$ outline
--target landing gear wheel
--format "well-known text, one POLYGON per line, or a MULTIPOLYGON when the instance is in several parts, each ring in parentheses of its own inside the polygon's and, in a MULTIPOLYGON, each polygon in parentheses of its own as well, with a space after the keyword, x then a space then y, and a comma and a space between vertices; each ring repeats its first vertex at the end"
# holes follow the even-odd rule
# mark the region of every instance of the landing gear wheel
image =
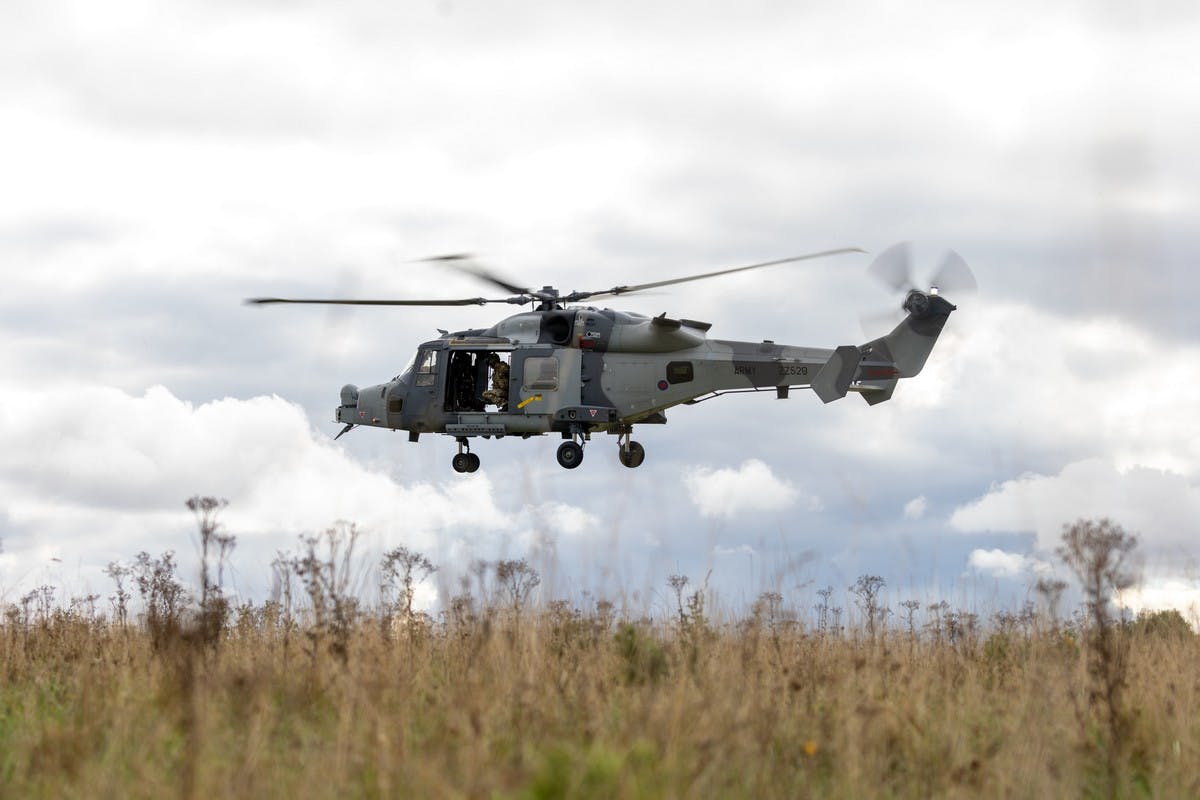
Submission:
POLYGON ((468 462, 466 470, 467 472, 472 473, 478 470, 480 466, 480 460, 479 456, 473 453, 467 453, 468 462))
POLYGON ((628 468, 635 468, 639 466, 643 463, 645 456, 645 451, 642 445, 635 441, 630 441, 627 448, 619 445, 618 456, 621 464, 628 468))
POLYGON ((559 464, 563 467, 569 469, 573 469, 579 466, 583 459, 583 447, 579 444, 573 441, 569 441, 560 445, 557 451, 557 459, 559 464))
POLYGON ((472 471, 471 467, 472 459, 472 454, 468 453, 457 453, 452 459, 452 466, 455 471, 459 473, 464 473, 472 471))

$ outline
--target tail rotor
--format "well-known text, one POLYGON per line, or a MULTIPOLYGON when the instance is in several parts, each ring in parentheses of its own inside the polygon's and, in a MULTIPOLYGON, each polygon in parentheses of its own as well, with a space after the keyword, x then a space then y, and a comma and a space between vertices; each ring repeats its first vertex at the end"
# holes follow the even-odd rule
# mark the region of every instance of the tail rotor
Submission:
POLYGON ((973 272, 962 257, 951 249, 947 251, 927 281, 919 284, 913 277, 912 246, 910 242, 902 242, 885 249, 868 267, 868 273, 893 292, 904 294, 899 308, 893 307, 859 315, 864 332, 869 336, 875 336, 895 326, 910 312, 918 313, 928 307, 928 297, 948 294, 958 297, 977 291, 978 285, 973 272))

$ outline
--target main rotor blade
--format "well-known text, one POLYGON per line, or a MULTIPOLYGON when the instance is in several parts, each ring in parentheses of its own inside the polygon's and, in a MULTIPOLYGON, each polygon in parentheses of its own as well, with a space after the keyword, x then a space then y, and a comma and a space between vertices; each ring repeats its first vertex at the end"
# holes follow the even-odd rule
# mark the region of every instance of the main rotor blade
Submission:
POLYGON ((932 286, 936 286, 940 293, 964 293, 976 291, 979 287, 972 271, 960 255, 951 250, 947 253, 938 269, 930 281, 932 286))
POLYGON ((641 284, 618 286, 611 289, 591 292, 571 292, 564 300, 573 301, 600 296, 616 296, 664 286, 700 280, 740 272, 833 255, 856 252, 866 252, 858 248, 843 248, 824 251, 749 265, 678 278, 641 284))
POLYGON ((902 242, 888 248, 877 257, 868 268, 868 273, 880 280, 895 291, 905 291, 915 287, 912 276, 911 242, 902 242))
POLYGON ((503 289, 515 295, 531 295, 536 294, 527 288, 519 286, 480 265, 472 254, 451 254, 423 259, 419 261, 434 263, 440 263, 459 271, 503 289))
POLYGON ((484 305, 490 303, 509 303, 511 299, 489 299, 480 297, 474 298, 435 300, 370 300, 348 299, 297 299, 264 297, 266 298, 247 298, 245 303, 251 305, 280 304, 320 304, 374 306, 453 306, 484 305))

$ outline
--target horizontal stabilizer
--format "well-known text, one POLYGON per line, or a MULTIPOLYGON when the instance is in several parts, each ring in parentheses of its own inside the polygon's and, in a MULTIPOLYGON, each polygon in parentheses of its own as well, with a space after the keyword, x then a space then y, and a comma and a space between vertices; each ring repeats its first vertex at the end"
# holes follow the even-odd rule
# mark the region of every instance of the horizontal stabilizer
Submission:
POLYGON ((849 388, 862 356, 858 347, 851 345, 837 347, 833 354, 812 380, 812 389, 825 404, 845 396, 849 388))
POLYGON ((875 405, 889 400, 892 396, 899 379, 893 378, 892 379, 880 382, 862 383, 855 387, 855 391, 858 391, 866 402, 870 405, 875 405))

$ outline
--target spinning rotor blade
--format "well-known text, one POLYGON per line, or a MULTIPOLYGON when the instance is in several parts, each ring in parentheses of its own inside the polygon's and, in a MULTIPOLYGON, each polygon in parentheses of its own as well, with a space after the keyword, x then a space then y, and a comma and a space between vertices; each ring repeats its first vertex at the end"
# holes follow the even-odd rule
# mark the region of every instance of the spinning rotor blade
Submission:
POLYGON ((592 297, 622 295, 654 288, 700 280, 718 276, 827 256, 855 252, 866 252, 858 248, 842 248, 833 250, 824 251, 749 265, 678 278, 641 284, 617 286, 607 290, 584 292, 573 292, 562 299, 571 302, 592 297))
POLYGON ((963 258, 952 250, 947 253, 938 269, 930 280, 931 287, 937 287, 939 293, 963 293, 976 291, 978 287, 975 277, 963 258))
MULTIPOLYGON (((918 286, 912 277, 911 243, 904 242, 892 246, 881 253, 868 268, 868 273, 880 280, 892 289, 907 296, 913 289, 925 295, 961 294, 975 291, 977 287, 976 279, 963 258, 954 251, 947 251, 939 266, 927 284, 918 286)), ((907 313, 903 309, 859 315, 863 330, 868 336, 882 335, 899 323, 907 313)))
POLYGON ((913 277, 912 266, 911 243, 903 242, 887 248, 868 267, 869 273, 897 292, 904 292, 916 288, 926 290, 936 287, 939 293, 963 293, 977 290, 977 284, 973 274, 963 258, 954 251, 948 251, 927 285, 918 285, 913 277))
POLYGON ((278 304, 319 304, 342 305, 383 306, 451 306, 484 305, 490 303, 511 303, 514 299, 489 299, 480 297, 474 298, 439 300, 370 300, 348 299, 304 299, 268 298, 247 298, 245 303, 251 305, 278 304))
POLYGON ((454 269, 491 284, 515 295, 527 295, 536 296, 536 293, 524 287, 518 286, 480 265, 472 254, 451 254, 423 259, 418 261, 444 264, 454 269))
POLYGON ((895 291, 906 291, 915 287, 912 274, 911 242, 902 242, 888 248, 877 257, 868 268, 867 272, 895 291))
POLYGON ((537 291, 514 284, 474 262, 473 257, 467 254, 451 254, 419 260, 426 262, 439 262, 510 292, 514 295, 506 298, 473 298, 422 300, 322 299, 302 299, 269 297, 249 298, 245 302, 253 305, 276 304, 310 304, 376 306, 460 306, 499 303, 519 305, 540 301, 542 309, 559 308, 563 304, 598 296, 615 296, 729 274, 827 256, 864 251, 858 248, 841 248, 683 277, 634 285, 623 285, 600 291, 574 291, 562 297, 555 288, 549 286, 537 291))

